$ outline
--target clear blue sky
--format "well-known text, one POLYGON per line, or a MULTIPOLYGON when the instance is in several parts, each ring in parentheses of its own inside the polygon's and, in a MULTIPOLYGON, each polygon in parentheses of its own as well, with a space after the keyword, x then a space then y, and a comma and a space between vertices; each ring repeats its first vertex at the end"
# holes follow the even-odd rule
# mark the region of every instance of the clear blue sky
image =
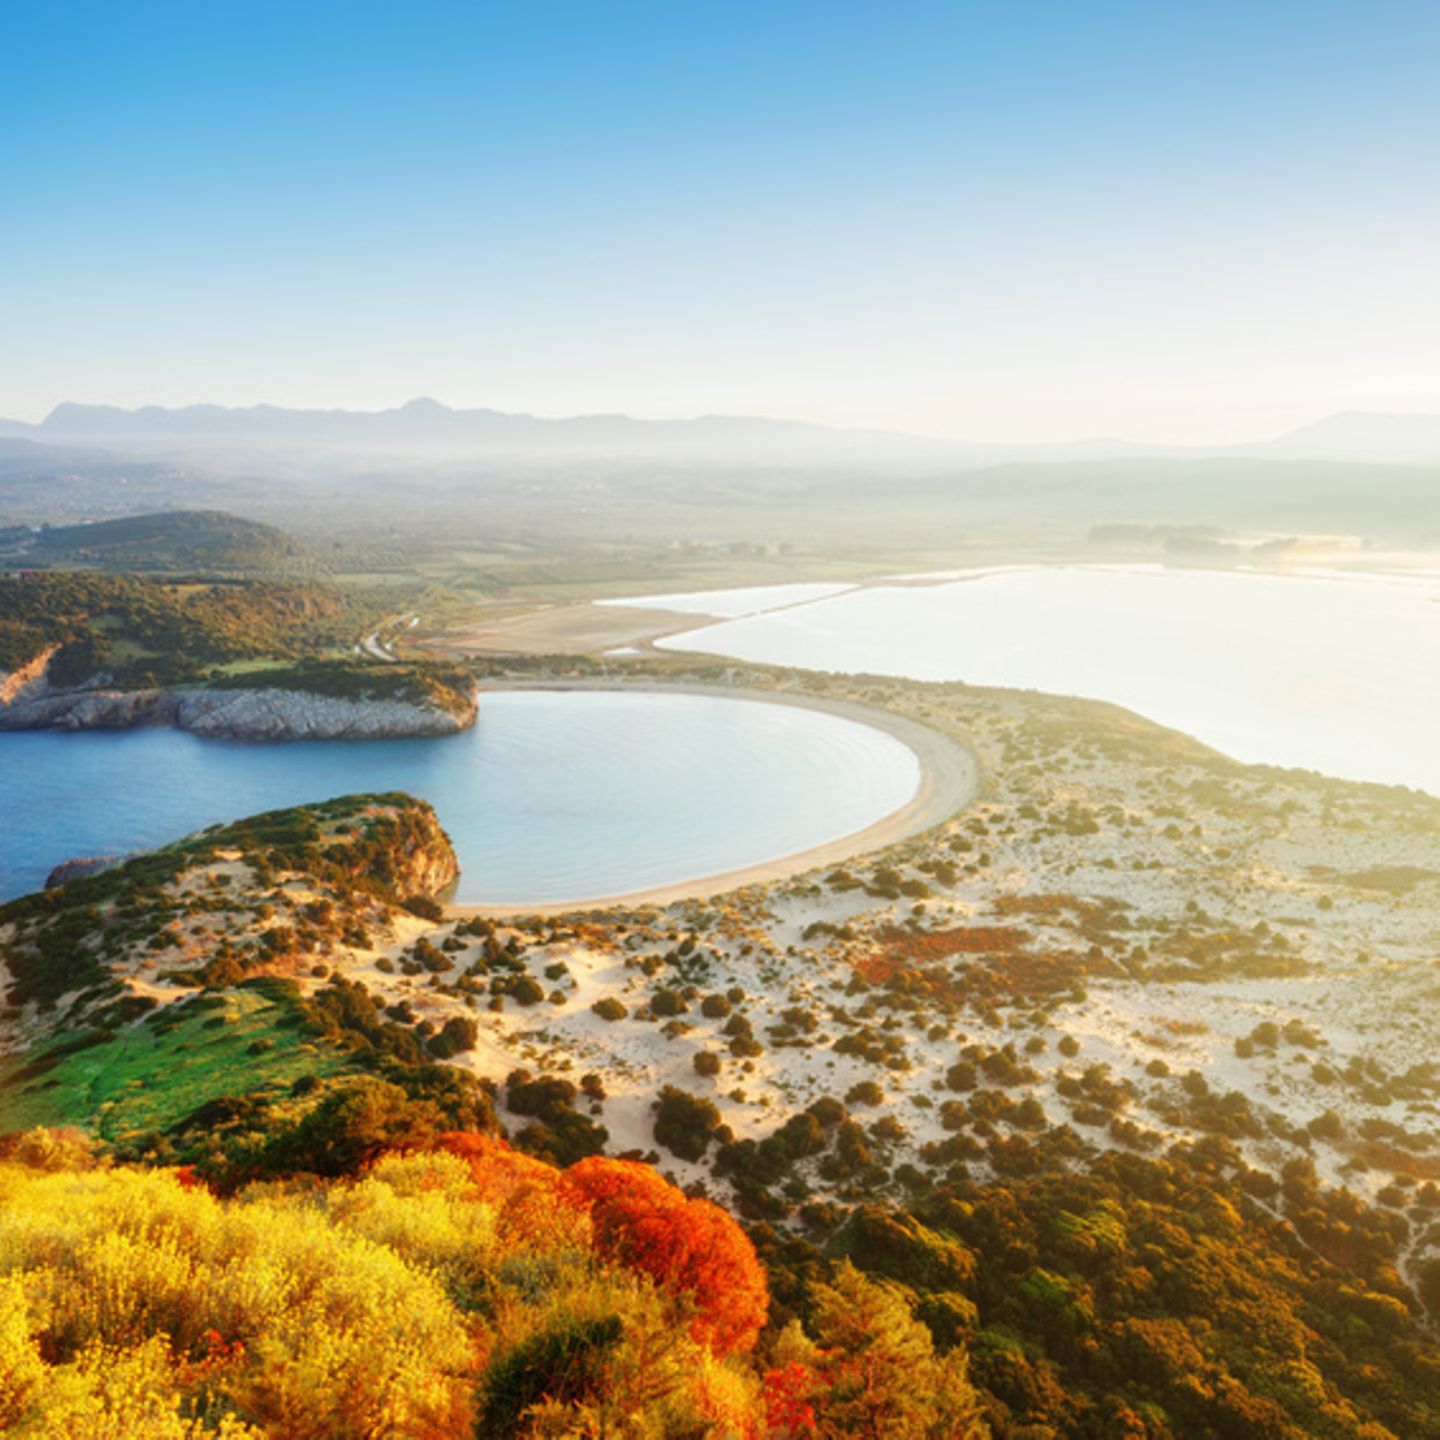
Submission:
POLYGON ((613 408, 653 416, 740 410, 989 438, 1053 438, 1104 433, 1180 441, 1255 437, 1339 408, 1440 409, 1440 4, 1423 3, 848 3, 844 0, 516 0, 512 3, 7 0, 0 21, 0 414, 36 419, 59 399, 385 406, 416 395, 550 413, 613 408))

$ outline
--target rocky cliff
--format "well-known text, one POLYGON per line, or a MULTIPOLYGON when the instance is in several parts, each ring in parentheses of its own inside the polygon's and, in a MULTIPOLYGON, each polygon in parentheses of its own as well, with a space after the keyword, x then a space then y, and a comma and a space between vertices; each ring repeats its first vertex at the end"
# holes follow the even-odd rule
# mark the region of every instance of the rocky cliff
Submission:
POLYGON ((51 658, 60 647, 52 645, 40 651, 33 659, 8 672, 0 671, 0 707, 6 706, 37 689, 45 687, 48 668, 51 658))
POLYGON ((64 861, 52 868, 44 883, 44 889, 48 890, 57 888, 74 880, 86 878, 114 868, 135 857, 131 854, 108 856, 83 856, 64 861))
MULTIPOLYGON (((401 792, 347 795, 314 804, 271 811, 203 830, 152 851, 124 856, 88 856, 65 862, 52 871, 45 890, 0 905, 0 1006, 49 1005, 65 994, 85 992, 85 1005, 109 1006, 116 996, 113 981, 173 968, 188 972, 180 984, 234 985, 251 973, 310 975, 315 964, 344 944, 368 946, 370 934, 390 934, 401 910, 439 917, 435 903, 460 874, 455 850, 430 805, 401 792)), ((75 1024, 80 1011, 65 1011, 64 1025, 75 1024)), ((27 1024, 45 1019, 31 1011, 27 1024)))
POLYGON ((0 730, 53 729, 66 730, 130 728, 165 724, 207 736, 254 740, 430 737, 453 734, 473 724, 477 713, 473 694, 466 705, 451 709, 423 701, 338 697, 285 688, 152 690, 56 689, 49 686, 43 662, 0 676, 0 730))

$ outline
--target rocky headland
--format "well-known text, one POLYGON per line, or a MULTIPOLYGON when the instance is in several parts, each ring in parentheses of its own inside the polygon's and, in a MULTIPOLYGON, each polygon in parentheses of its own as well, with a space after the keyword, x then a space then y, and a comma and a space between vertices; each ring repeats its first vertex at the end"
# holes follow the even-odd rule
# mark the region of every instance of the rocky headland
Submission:
POLYGON ((51 869, 44 883, 44 889, 49 890, 57 888, 74 880, 86 878, 114 868, 134 857, 133 853, 128 855, 81 856, 63 861, 51 869))
POLYGON ((43 658, 0 677, 0 731, 37 729, 76 730, 170 726, 210 737, 252 740, 421 738, 455 734, 475 723, 478 708, 473 694, 463 698, 445 691, 444 703, 425 698, 322 694, 298 688, 259 684, 247 688, 202 686, 192 688, 124 690, 96 686, 61 688, 50 685, 43 658))

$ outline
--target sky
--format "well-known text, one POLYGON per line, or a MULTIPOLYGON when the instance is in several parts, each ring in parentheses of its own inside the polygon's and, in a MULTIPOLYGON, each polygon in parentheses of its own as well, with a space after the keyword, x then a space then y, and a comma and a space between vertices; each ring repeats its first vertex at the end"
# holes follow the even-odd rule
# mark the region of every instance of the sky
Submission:
POLYGON ((215 402, 382 408, 415 397, 540 413, 763 414, 977 439, 1039 441, 1106 435, 1178 443, 1259 439, 1341 409, 1440 410, 1440 4, 1277 0, 853 3, 848 0, 398 0, 6 1, 0 8, 0 415, 35 421, 62 399, 120 404, 215 402))

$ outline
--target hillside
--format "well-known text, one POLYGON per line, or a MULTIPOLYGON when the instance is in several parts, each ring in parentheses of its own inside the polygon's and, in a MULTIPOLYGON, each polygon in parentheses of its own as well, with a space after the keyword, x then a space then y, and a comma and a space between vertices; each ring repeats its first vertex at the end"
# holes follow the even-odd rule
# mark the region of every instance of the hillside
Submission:
POLYGON ((295 661, 320 648, 346 645, 355 625, 339 592, 320 586, 290 586, 259 582, 172 582, 137 576, 58 571, 0 575, 0 671, 14 671, 51 650, 50 671, 54 685, 79 685, 103 674, 115 685, 132 688, 196 678, 214 668, 261 659, 295 661))
POLYGON ((740 1226, 715 1205, 685 1196, 644 1165, 588 1157, 559 1170, 496 1141, 490 1088, 437 1058, 470 1049, 474 1030, 448 1024, 430 1037, 380 1009, 363 986, 328 977, 319 957, 404 936, 455 862, 428 806, 384 794, 259 816, 0 909, 0 949, 13 980, 7 1039, 29 1041, 0 1077, 0 1204, 16 1222, 0 1233, 0 1427, 16 1437, 83 1433, 95 1440, 327 1436, 327 1440, 477 1436, 830 1434, 984 1435, 960 1348, 942 1354, 898 1294, 841 1265, 830 1288, 816 1287, 808 1335, 792 1324, 762 1354, 755 1349, 770 1308, 764 1272, 740 1226), (188 975, 166 965, 180 953, 210 957, 188 975), (301 1172, 317 1178, 302 1186, 245 1185, 301 1172), (859 1396, 849 1378, 862 1359, 870 1378, 859 1396))
MULTIPOLYGON (((504 1130, 524 1155, 571 1173, 604 1153, 643 1163, 742 1219, 767 1276, 768 1318, 738 1384, 767 1405, 838 1406, 836 1375, 788 1322, 840 1353, 831 1294, 864 1279, 890 1297, 850 1303, 948 1357, 966 1357, 982 1415, 993 1436, 1341 1436, 1370 1440, 1437 1433, 1440 1193, 1435 1165, 1432 944, 1440 811, 1426 796, 1235 764, 1111 707, 1001 692, 835 678, 804 683, 886 705, 952 733, 984 758, 992 782, 982 801, 935 831, 854 863, 710 901, 552 917, 447 915, 424 900, 454 864, 427 809, 397 796, 361 797, 245 821, 0 911, 16 1068, 1 1078, 0 1130, 79 1125, 127 1165, 189 1164, 224 1196, 271 1175, 364 1173, 377 1153, 430 1148, 446 1130, 504 1130)), ((778 1435, 955 1434, 923 1419, 867 1427, 850 1419, 771 1426, 778 1435)), ((562 1411, 493 1433, 566 1434, 577 1413, 562 1411)), ((411 1237, 422 1221, 396 1200, 392 1224, 411 1237)), ((584 1404, 623 1382, 607 1364, 584 1404)), ((751 670, 747 684, 792 684, 799 677, 751 670)))
POLYGON ((393 663, 357 653, 352 642, 369 611, 329 586, 296 586, 254 581, 195 582, 79 571, 25 572, 0 577, 0 728, 113 728, 141 724, 170 724, 208 734, 277 738, 356 734, 444 734, 474 721, 472 679, 454 667, 393 663))
POLYGON ((33 535, 30 546, 0 555, 0 559, 43 567, 75 566, 115 571, 160 572, 196 577, 289 574, 314 569, 314 559, 299 543, 277 528, 218 511, 184 510, 95 521, 87 524, 46 526, 33 535))

